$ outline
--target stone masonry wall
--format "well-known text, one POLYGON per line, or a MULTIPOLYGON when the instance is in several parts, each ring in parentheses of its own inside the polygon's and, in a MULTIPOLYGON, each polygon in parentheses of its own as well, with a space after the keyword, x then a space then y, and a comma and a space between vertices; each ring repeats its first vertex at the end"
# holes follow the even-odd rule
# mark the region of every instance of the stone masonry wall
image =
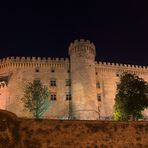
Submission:
POLYGON ((98 117, 98 104, 96 92, 96 84, 95 69, 95 65, 94 61, 95 57, 95 48, 94 44, 89 42, 89 41, 82 40, 78 41, 77 40, 73 42, 75 43, 71 43, 69 49, 70 60, 71 76, 71 81, 72 87, 71 85, 72 97, 72 107, 73 115, 76 119, 85 120, 96 120, 98 117))
POLYGON ((66 100, 66 95, 70 90, 69 86, 66 86, 66 80, 69 79, 69 61, 68 59, 60 58, 53 58, 49 58, 21 57, 12 57, 8 58, 2 59, 0 61, 0 77, 7 76, 9 76, 8 85, 8 86, 3 88, 2 86, 0 89, 0 109, 5 109, 10 111, 16 114, 21 117, 30 117, 30 115, 25 111, 24 110, 23 105, 20 99, 23 95, 23 89, 27 82, 33 82, 33 80, 37 79, 41 80, 42 83, 48 87, 50 94, 55 93, 57 97, 57 101, 51 101, 49 109, 49 111, 45 114, 46 118, 61 118, 64 116, 68 116, 69 106, 69 101, 66 100), (50 86, 50 80, 55 78, 56 82, 56 87, 52 86, 50 86), (55 70, 52 73, 51 70, 55 70), (38 70, 38 72, 35 71, 38 70))
MULTIPOLYGON (((96 82, 99 82, 101 87, 96 89, 96 93, 100 94, 101 96, 101 100, 99 103, 100 109, 100 113, 102 120, 104 117, 104 119, 108 117, 110 118, 111 117, 113 113, 114 99, 115 97, 117 84, 118 84, 120 80, 119 76, 124 72, 132 73, 137 75, 142 78, 146 81, 148 82, 148 71, 147 67, 143 67, 135 65, 128 65, 124 64, 112 63, 111 63, 100 62, 96 63, 96 82)), ((145 116, 147 117, 148 115, 148 110, 145 110, 144 115, 145 116)))
POLYGON ((0 111, 0 148, 29 148, 148 148, 148 122, 120 122, 98 121, 91 121, 63 120, 42 120, 24 119, 18 118, 10 112, 0 111))

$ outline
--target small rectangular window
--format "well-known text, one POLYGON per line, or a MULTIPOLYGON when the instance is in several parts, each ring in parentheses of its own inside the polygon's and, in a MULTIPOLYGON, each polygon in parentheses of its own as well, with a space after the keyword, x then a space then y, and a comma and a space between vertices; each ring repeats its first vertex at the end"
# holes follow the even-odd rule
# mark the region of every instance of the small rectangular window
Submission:
POLYGON ((71 84, 70 79, 66 79, 66 86, 71 86, 71 84))
POLYGON ((50 82, 50 86, 56 86, 56 80, 55 79, 51 79, 50 82))
POLYGON ((53 69, 51 69, 51 72, 54 73, 56 71, 53 69))
POLYGON ((116 74, 117 77, 121 76, 119 75, 121 74, 116 74))
POLYGON ((39 68, 37 68, 36 67, 35 72, 39 72, 39 68))
POLYGON ((70 93, 66 93, 66 100, 71 100, 71 94, 70 93))
POLYGON ((101 95, 99 94, 97 94, 97 99, 100 103, 101 99, 101 95))
POLYGON ((57 100, 56 99, 56 94, 55 93, 51 93, 50 99, 53 101, 57 100))
POLYGON ((100 88, 100 83, 98 81, 96 84, 96 88, 100 88))

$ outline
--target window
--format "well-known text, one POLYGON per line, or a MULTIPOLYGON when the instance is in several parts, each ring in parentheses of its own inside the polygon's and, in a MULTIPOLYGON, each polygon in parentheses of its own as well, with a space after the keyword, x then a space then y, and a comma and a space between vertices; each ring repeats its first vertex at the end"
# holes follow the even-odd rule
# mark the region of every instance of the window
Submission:
POLYGON ((96 75, 98 75, 98 72, 96 72, 96 75))
POLYGON ((71 100, 71 95, 68 91, 68 93, 66 93, 66 100, 71 100))
POLYGON ((121 74, 116 74, 117 77, 121 76, 119 75, 121 74))
POLYGON ((50 99, 53 101, 57 100, 56 99, 56 94, 55 93, 51 93, 50 99))
POLYGON ((67 73, 70 73, 70 70, 67 70, 67 73))
POLYGON ((50 86, 56 86, 56 80, 55 79, 51 79, 50 82, 50 86))
POLYGON ((66 79, 66 86, 70 86, 71 84, 70 79, 66 79))
POLYGON ((54 73, 56 71, 53 69, 51 69, 51 72, 54 73))
POLYGON ((39 72, 39 68, 37 68, 36 67, 35 72, 39 72))
POLYGON ((97 99, 100 103, 101 99, 101 95, 99 94, 97 94, 97 99))
POLYGON ((98 81, 96 84, 96 88, 100 88, 100 83, 98 81))

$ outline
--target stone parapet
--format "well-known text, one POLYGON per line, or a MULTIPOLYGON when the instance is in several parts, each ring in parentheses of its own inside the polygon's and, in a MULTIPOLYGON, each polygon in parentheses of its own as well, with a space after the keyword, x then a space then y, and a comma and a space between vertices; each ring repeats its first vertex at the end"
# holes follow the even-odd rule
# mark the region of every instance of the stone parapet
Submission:
POLYGON ((21 68, 36 67, 51 67, 60 68, 65 67, 69 68, 69 59, 67 58, 53 58, 47 57, 49 58, 45 57, 8 57, 6 58, 0 59, 0 69, 8 68, 13 67, 11 68, 17 67, 21 68))
POLYGON ((71 43, 69 47, 69 54, 70 56, 71 52, 77 52, 79 50, 91 50, 95 53, 93 54, 96 55, 95 47, 94 43, 90 42, 89 40, 81 39, 79 40, 73 40, 75 41, 71 43))
POLYGON ((101 71, 101 69, 113 71, 112 70, 114 71, 117 70, 124 72, 139 72, 143 73, 144 72, 145 73, 146 72, 147 74, 148 70, 148 66, 141 66, 137 65, 123 64, 117 63, 103 62, 99 61, 98 63, 96 60, 95 65, 96 63, 96 68, 99 68, 101 71))
POLYGON ((11 60, 11 62, 14 61, 25 62, 29 61, 36 62, 45 61, 43 62, 56 61, 61 61, 59 62, 64 61, 66 62, 70 60, 67 58, 56 58, 52 57, 54 58, 48 57, 7 57, 5 58, 0 59, 0 63, 10 62, 11 60))

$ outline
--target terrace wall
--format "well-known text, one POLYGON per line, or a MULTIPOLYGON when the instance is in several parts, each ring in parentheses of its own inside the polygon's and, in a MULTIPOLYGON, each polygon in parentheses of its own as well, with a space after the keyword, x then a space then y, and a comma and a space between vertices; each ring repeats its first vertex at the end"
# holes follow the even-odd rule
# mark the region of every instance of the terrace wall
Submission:
POLYGON ((82 121, 74 120, 76 121, 68 120, 42 120, 24 119, 18 118, 12 113, 1 110, 0 113, 0 148, 29 148, 59 148, 57 147, 64 148, 148 148, 148 122, 126 122, 92 121, 82 121))

